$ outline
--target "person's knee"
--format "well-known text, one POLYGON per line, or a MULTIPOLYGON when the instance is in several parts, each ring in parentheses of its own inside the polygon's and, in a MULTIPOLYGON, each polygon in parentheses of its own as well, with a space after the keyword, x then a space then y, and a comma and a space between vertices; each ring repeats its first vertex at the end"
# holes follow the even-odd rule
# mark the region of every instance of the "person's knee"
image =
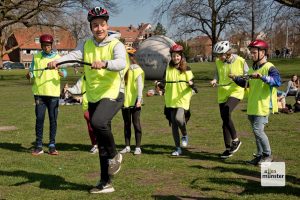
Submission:
POLYGON ((104 131, 109 130, 109 126, 108 122, 104 120, 100 120, 96 118, 92 118, 91 120, 91 124, 93 128, 94 129, 100 131, 104 131))
POLYGON ((180 116, 176 116, 175 121, 176 119, 176 123, 182 126, 185 125, 185 121, 184 117, 180 116))

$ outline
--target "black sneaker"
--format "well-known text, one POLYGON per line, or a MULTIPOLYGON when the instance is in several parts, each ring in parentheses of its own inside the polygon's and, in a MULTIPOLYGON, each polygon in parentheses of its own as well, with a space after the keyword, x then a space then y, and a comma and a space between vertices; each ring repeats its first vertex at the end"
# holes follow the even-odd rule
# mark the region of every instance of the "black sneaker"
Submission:
POLYGON ((58 155, 58 150, 57 152, 56 148, 51 146, 50 148, 49 146, 49 153, 48 151, 49 155, 58 155))
POLYGON ((111 184, 100 181, 99 182, 95 187, 90 190, 91 195, 92 194, 105 193, 110 193, 115 191, 115 190, 111 184))
POLYGON ((262 157, 261 155, 256 155, 253 157, 255 158, 249 161, 246 161, 247 164, 256 165, 254 166, 258 165, 258 164, 260 161, 262 157))
POLYGON ((118 154, 113 158, 108 160, 108 165, 109 163, 108 169, 108 173, 109 175, 113 175, 117 174, 120 170, 121 169, 122 155, 120 153, 116 153, 118 154))
POLYGON ((35 156, 45 153, 44 152, 43 150, 42 147, 37 147, 30 153, 35 156))
POLYGON ((232 154, 238 151, 238 150, 241 145, 242 144, 240 140, 236 141, 232 141, 232 145, 230 149, 230 153, 232 154))
POLYGON ((229 150, 225 150, 220 156, 220 158, 224 159, 228 158, 232 156, 232 152, 231 154, 229 150))

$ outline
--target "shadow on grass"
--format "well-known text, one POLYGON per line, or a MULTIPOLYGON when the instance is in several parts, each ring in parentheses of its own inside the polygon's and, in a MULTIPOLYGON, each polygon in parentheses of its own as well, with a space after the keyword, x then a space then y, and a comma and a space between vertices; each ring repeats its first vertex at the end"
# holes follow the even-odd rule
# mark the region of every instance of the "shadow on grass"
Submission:
MULTIPOLYGON (((168 145, 152 144, 145 144, 141 146, 142 150, 142 153, 145 154, 170 154, 173 150, 174 152, 174 146, 168 145)), ((117 149, 121 149, 124 148, 124 145, 117 145, 117 149)), ((132 146, 132 150, 133 149, 136 147, 132 146)))
POLYGON ((24 147, 22 147, 22 144, 14 143, 0 143, 0 148, 9 150, 19 152, 27 152, 30 150, 24 147))
POLYGON ((0 175, 2 176, 15 177, 24 179, 28 179, 25 181, 19 182, 9 186, 20 186, 33 183, 36 182, 40 182, 39 188, 53 190, 80 190, 78 191, 86 190, 86 191, 91 188, 89 185, 79 184, 68 182, 62 177, 61 176, 46 174, 37 173, 33 172, 29 172, 21 170, 11 171, 4 171, 0 170, 0 175))
MULTIPOLYGON (((233 184, 244 189, 237 193, 240 195, 247 195, 266 194, 268 193, 281 194, 297 196, 300 196, 300 192, 299 187, 294 187, 290 185, 286 185, 285 187, 262 187, 260 181, 261 175, 259 170, 251 170, 243 168, 209 167, 198 166, 192 166, 200 169, 212 170, 217 171, 221 173, 226 172, 232 172, 241 176, 237 178, 208 178, 208 180, 214 184, 224 185, 234 187, 233 184)), ((298 185, 300 184, 300 179, 294 176, 286 175, 286 182, 298 185)), ((196 179, 191 182, 192 188, 198 188, 194 184, 198 181, 196 179)), ((232 193, 232 191, 228 191, 228 193, 232 193)))
MULTIPOLYGON (((62 143, 58 143, 57 142, 56 147, 58 151, 88 151, 91 149, 91 145, 81 144, 76 144, 62 143)), ((16 143, 0 143, 0 148, 9 150, 19 152, 29 152, 32 150, 33 150, 35 142, 32 143, 32 147, 28 148, 23 147, 22 144, 16 143)), ((43 149, 47 149, 49 147, 46 145, 44 145, 43 149)))
POLYGON ((152 198, 155 200, 180 200, 184 199, 193 200, 199 200, 210 199, 214 199, 218 200, 220 198, 217 198, 213 197, 215 198, 199 197, 186 196, 178 195, 179 196, 172 195, 152 195, 152 198))

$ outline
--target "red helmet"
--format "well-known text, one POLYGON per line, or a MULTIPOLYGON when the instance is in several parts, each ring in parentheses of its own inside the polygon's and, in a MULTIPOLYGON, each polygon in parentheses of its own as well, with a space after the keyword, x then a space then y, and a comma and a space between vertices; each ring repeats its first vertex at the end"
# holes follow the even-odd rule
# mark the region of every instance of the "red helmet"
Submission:
POLYGON ((53 36, 49 34, 44 34, 40 36, 40 43, 51 43, 52 45, 53 41, 53 36))
POLYGON ((170 49, 170 53, 175 52, 182 52, 183 51, 183 47, 180 45, 177 44, 173 45, 170 49))
POLYGON ((89 10, 87 19, 89 20, 87 21, 91 22, 93 19, 98 18, 105 18, 103 19, 107 20, 109 19, 109 15, 107 10, 101 7, 94 7, 93 9, 89 10))
POLYGON ((256 48, 264 50, 268 49, 268 45, 265 41, 259 39, 252 41, 248 46, 248 48, 256 48))

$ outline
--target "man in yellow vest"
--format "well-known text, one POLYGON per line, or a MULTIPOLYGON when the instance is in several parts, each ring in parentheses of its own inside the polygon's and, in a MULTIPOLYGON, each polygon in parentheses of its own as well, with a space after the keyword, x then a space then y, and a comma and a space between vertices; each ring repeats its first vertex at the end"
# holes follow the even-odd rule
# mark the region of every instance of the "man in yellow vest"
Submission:
POLYGON ((52 50, 53 39, 52 35, 46 34, 40 35, 40 40, 42 51, 34 55, 29 71, 26 78, 33 78, 34 82, 33 81, 32 91, 34 95, 35 103, 36 124, 35 128, 36 134, 36 138, 35 147, 31 155, 39 155, 44 153, 42 146, 43 130, 46 109, 48 109, 48 112, 50 124, 50 131, 49 154, 52 155, 58 155, 55 145, 55 140, 57 125, 57 119, 59 102, 60 90, 60 77, 66 77, 66 70, 59 71, 53 70, 42 70, 47 67, 47 63, 60 57, 57 53, 52 50))
POLYGON ((229 41, 221 41, 216 43, 213 49, 213 53, 217 56, 216 62, 216 71, 214 79, 210 82, 213 87, 218 84, 218 100, 220 112, 221 117, 223 122, 222 127, 223 131, 223 135, 225 146, 225 151, 219 156, 224 159, 231 157, 234 153, 238 151, 239 147, 241 146, 241 142, 238 137, 231 115, 232 112, 238 104, 244 97, 244 88, 240 87, 229 78, 229 74, 242 75, 248 72, 248 66, 244 59, 237 55, 232 53, 229 41))
POLYGON ((88 12, 88 19, 93 36, 82 43, 75 50, 55 61, 48 64, 49 68, 56 68, 57 63, 68 60, 82 60, 93 65, 91 66, 85 65, 84 70, 86 81, 86 94, 88 102, 88 108, 92 127, 96 136, 98 144, 101 172, 101 178, 95 187, 90 190, 90 193, 109 193, 115 191, 111 183, 111 177, 120 171, 122 159, 122 155, 117 152, 113 135, 111 131, 111 122, 113 118, 122 107, 124 100, 124 87, 125 89, 124 78, 125 71, 129 66, 129 60, 126 59, 127 53, 124 45, 118 39, 121 35, 116 32, 108 32, 109 25, 108 24, 109 15, 107 10, 101 7, 95 7, 88 12))
POLYGON ((252 68, 248 72, 251 78, 247 80, 243 77, 237 77, 233 75, 231 76, 236 83, 242 86, 249 85, 249 89, 247 111, 248 117, 252 127, 256 142, 257 149, 257 153, 254 155, 254 159, 246 162, 253 165, 260 165, 264 162, 272 162, 273 159, 269 141, 267 136, 263 129, 268 122, 268 117, 270 113, 274 113, 278 112, 277 97, 277 89, 281 84, 281 80, 279 72, 272 63, 268 62, 266 58, 267 55, 268 45, 264 40, 256 40, 251 42, 248 47, 252 56, 253 64, 252 68))

